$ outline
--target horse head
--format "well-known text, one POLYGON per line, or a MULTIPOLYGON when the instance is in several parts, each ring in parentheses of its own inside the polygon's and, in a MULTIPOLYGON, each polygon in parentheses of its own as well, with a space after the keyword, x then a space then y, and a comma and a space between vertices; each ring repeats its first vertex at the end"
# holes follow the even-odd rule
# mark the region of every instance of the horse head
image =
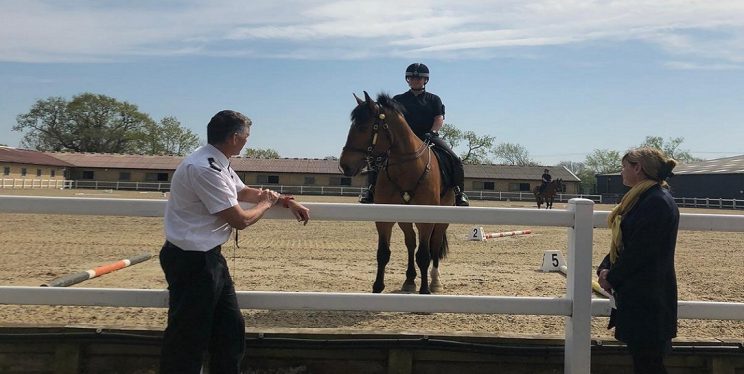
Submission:
POLYGON ((392 137, 385 121, 386 115, 385 108, 373 100, 365 90, 364 101, 354 94, 357 105, 351 113, 351 126, 339 160, 339 167, 345 176, 354 176, 360 173, 364 166, 378 161, 387 154, 392 145, 392 137), (386 132, 387 136, 379 136, 381 131, 386 132))

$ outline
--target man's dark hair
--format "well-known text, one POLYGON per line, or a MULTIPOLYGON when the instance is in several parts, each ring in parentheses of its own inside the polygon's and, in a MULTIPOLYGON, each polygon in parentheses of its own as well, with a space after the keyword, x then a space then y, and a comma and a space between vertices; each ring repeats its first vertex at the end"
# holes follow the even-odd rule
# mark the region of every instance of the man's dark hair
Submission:
POLYGON ((229 136, 237 132, 242 132, 244 127, 249 127, 252 125, 252 121, 244 115, 238 112, 230 110, 223 110, 213 116, 207 126, 207 140, 209 144, 214 145, 223 143, 227 138, 229 136))

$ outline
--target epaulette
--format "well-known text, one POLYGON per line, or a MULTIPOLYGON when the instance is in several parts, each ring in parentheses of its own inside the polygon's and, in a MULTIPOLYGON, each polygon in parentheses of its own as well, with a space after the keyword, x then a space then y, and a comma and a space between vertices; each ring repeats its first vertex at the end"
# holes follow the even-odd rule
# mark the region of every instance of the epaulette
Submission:
POLYGON ((208 160, 210 168, 211 168, 219 172, 223 171, 222 170, 222 169, 218 167, 216 162, 214 158, 210 157, 209 156, 208 160))

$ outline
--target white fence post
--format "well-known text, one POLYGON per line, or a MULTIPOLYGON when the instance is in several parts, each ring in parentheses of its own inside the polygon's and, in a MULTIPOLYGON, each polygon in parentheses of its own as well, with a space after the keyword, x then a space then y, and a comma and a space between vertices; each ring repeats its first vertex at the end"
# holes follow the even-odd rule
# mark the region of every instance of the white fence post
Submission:
POLYGON ((592 263, 593 217, 593 200, 575 198, 568 201, 568 210, 574 212, 574 226, 568 229, 568 251, 567 298, 572 301, 572 314, 566 318, 565 335, 564 370, 565 374, 589 374, 591 365, 591 297, 592 263))

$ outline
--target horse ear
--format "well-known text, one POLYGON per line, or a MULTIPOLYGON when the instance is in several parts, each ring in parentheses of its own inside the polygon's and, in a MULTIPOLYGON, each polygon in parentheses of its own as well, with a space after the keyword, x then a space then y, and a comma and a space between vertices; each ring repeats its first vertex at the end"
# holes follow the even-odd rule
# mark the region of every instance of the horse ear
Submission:
POLYGON ((376 103, 373 101, 366 91, 364 91, 365 98, 365 102, 366 102, 370 110, 374 112, 375 110, 376 112, 377 107, 376 103))
POLYGON ((354 98, 355 98, 358 105, 362 104, 363 103, 364 103, 363 99, 362 101, 359 97, 358 98, 354 92, 353 94, 354 98))

